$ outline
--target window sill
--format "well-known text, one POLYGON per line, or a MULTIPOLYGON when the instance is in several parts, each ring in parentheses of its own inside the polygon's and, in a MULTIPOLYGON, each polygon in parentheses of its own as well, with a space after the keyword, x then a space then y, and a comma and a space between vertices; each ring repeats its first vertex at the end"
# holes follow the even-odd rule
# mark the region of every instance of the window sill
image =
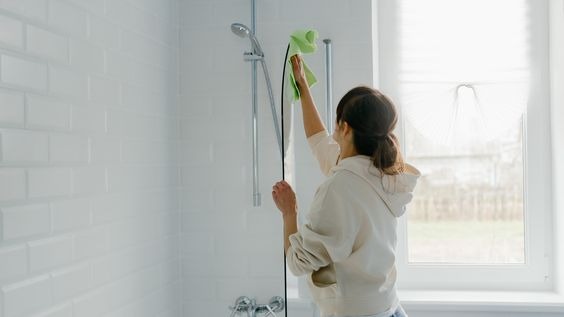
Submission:
MULTIPOLYGON (((564 312, 564 296, 553 292, 503 292, 481 291, 443 291, 405 290, 398 292, 402 305, 409 311, 465 311, 498 312, 530 312, 559 313, 564 312)), ((316 307, 310 299, 291 298, 287 300, 290 308, 295 311, 311 311, 316 307)))
POLYGON ((553 292, 512 292, 490 291, 431 291, 405 290, 398 292, 402 305, 412 310, 425 311, 443 311, 447 310, 466 311, 486 311, 509 312, 564 312, 564 296, 553 292))
POLYGON ((299 298, 288 298, 288 305, 291 305, 292 307, 301 308, 299 309, 312 308, 310 307, 316 306, 315 305, 311 299, 299 298))
POLYGON ((288 298, 288 316, 312 316, 315 311, 316 313, 316 306, 310 299, 294 298, 288 298))

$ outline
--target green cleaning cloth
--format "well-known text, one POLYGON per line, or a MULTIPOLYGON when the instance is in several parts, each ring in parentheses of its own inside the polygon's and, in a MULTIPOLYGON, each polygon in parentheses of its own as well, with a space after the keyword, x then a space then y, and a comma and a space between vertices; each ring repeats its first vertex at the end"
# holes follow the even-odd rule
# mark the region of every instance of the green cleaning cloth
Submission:
MULTIPOLYGON (((295 55, 302 54, 312 53, 317 50, 317 46, 315 42, 318 37, 318 32, 315 30, 295 30, 290 36, 288 59, 290 74, 290 81, 293 94, 293 101, 300 99, 300 94, 294 76, 292 69, 291 57, 295 55)), ((317 81, 317 80, 313 73, 303 61, 303 67, 305 76, 309 87, 313 86, 317 81)))

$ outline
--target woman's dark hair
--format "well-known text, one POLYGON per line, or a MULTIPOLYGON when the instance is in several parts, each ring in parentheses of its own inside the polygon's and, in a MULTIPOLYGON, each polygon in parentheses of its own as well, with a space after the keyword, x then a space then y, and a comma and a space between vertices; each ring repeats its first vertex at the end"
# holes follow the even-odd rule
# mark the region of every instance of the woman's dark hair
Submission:
POLYGON ((397 138, 393 132, 398 120, 397 111, 392 101, 386 96, 377 90, 369 87, 361 86, 352 89, 344 95, 337 106, 336 115, 336 121, 339 126, 346 121, 353 131, 353 141, 357 152, 362 155, 370 156, 374 166, 384 173, 390 175, 400 174, 404 169, 404 165, 397 138))

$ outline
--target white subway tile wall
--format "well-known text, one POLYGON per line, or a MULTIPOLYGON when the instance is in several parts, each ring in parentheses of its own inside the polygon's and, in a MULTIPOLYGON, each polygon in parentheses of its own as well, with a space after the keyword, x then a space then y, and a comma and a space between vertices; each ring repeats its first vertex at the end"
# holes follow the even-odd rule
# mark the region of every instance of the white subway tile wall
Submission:
POLYGON ((26 111, 27 127, 34 129, 44 129, 53 131, 57 130, 66 131, 70 130, 70 124, 71 108, 70 104, 59 101, 56 99, 49 99, 42 97, 29 94, 27 96, 26 111))
POLYGON ((47 316, 181 316, 181 288, 179 235, 180 225, 179 207, 178 126, 178 23, 177 0, 0 0, 0 317, 47 316))
MULTIPOLYGON (((230 30, 230 24, 236 21, 250 26, 250 0, 178 0, 180 4, 180 52, 181 86, 180 107, 181 123, 179 156, 181 168, 182 195, 181 202, 181 246, 184 316, 227 316, 230 312, 227 308, 238 297, 244 295, 256 298, 259 303, 266 303, 272 296, 284 294, 283 273, 284 267, 281 216, 271 200, 271 186, 281 178, 281 165, 262 70, 258 69, 260 156, 260 190, 262 194, 262 207, 252 207, 251 96, 251 80, 250 63, 243 61, 243 53, 250 50, 250 41, 235 36, 230 30)), ((256 2, 257 24, 257 35, 264 51, 272 80, 276 103, 279 107, 282 66, 289 34, 295 29, 312 28, 319 30, 318 52, 304 57, 319 79, 319 84, 312 89, 321 113, 325 115, 324 67, 323 38, 332 38, 334 45, 334 105, 347 90, 358 84, 373 85, 372 34, 372 1, 314 0, 310 1, 290 0, 260 0, 256 2)), ((300 192, 300 212, 306 212, 314 192, 323 179, 305 141, 301 120, 301 112, 297 103, 295 114, 295 129, 298 181, 300 192)), ((313 309, 299 311, 291 306, 290 316, 313 316, 313 309)))
POLYGON ((29 53, 44 58, 49 58, 62 63, 68 62, 69 58, 68 38, 38 27, 31 25, 27 25, 27 49, 29 53))
POLYGON ((0 89, 0 124, 3 126, 15 126, 13 127, 23 126, 24 122, 24 95, 20 93, 7 91, 0 89))
MULTIPOLYGON (((270 197, 270 186, 282 177, 269 107, 260 107, 260 175, 262 207, 252 208, 250 104, 250 67, 243 59, 243 52, 249 49, 249 42, 230 33, 229 25, 234 22, 250 23, 250 1, 204 0, 0 0, 0 316, 220 316, 229 314, 228 308, 239 295, 248 295, 262 302, 284 293, 281 219, 270 197)), ((267 56, 276 97, 279 93, 282 61, 288 35, 294 29, 308 27, 320 30, 319 53, 306 59, 321 81, 313 91, 323 113, 323 60, 321 39, 328 36, 336 42, 334 56, 356 56, 335 66, 335 97, 339 96, 355 84, 372 84, 370 0, 358 1, 355 6, 340 0, 317 0, 307 4, 293 0, 286 5, 274 0, 257 1, 258 34, 267 56)), ((321 178, 312 159, 308 159, 299 119, 296 123, 296 146, 307 160, 298 164, 308 181, 299 185, 314 190, 321 178)), ((260 105, 267 105, 266 87, 259 79, 260 105)), ((308 196, 301 205, 307 208, 308 196)))
POLYGON ((6 45, 13 46, 19 48, 23 48, 23 23, 13 18, 5 16, 0 16, 0 41, 6 45))
MULTIPOLYGON (((41 92, 46 92, 47 88, 47 68, 45 63, 38 62, 34 59, 29 59, 26 57, 22 58, 12 55, 12 53, 8 51, 0 56, 1 61, 0 66, 1 70, 0 79, 3 83, 10 85, 18 86, 23 89, 35 90, 41 92)), ((21 56, 26 56, 22 54, 21 56)))

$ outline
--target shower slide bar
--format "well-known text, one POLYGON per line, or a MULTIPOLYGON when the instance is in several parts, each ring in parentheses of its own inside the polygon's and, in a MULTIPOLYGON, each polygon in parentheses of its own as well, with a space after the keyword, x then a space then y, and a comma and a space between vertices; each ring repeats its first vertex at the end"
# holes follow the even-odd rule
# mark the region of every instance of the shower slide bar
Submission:
MULTIPOLYGON (((277 115, 272 87, 263 51, 258 40, 255 35, 256 15, 256 9, 255 0, 251 0, 251 26, 250 28, 240 23, 232 23, 231 28, 232 32, 242 38, 247 38, 251 41, 252 51, 244 53, 244 60, 251 63, 252 115, 252 162, 253 196, 253 206, 257 207, 261 205, 261 194, 259 190, 259 164, 258 145, 259 141, 258 122, 257 72, 257 62, 261 63, 266 83, 273 121, 275 131, 281 156, 284 157, 284 150, 281 130, 277 115)), ((330 39, 324 39, 326 56, 325 60, 326 92, 326 124, 330 134, 333 129, 332 80, 332 45, 330 39)))
POLYGON ((325 45, 325 63, 326 95, 326 123, 328 131, 331 134, 333 130, 333 100, 332 96, 333 86, 332 79, 333 75, 332 62, 332 43, 331 39, 324 39, 323 42, 325 45))
POLYGON ((258 146, 259 140, 258 125, 258 108, 257 85, 257 62, 261 63, 267 87, 274 126, 280 152, 283 156, 282 139, 281 132, 277 115, 272 87, 264 56, 264 53, 255 34, 256 16, 256 9, 255 0, 251 0, 251 26, 250 28, 243 24, 239 23, 232 23, 231 28, 232 32, 242 38, 247 38, 251 41, 252 51, 244 53, 244 60, 251 63, 251 79, 252 101, 252 150, 253 194, 253 206, 257 207, 261 205, 261 195, 259 189, 259 163, 258 146))

